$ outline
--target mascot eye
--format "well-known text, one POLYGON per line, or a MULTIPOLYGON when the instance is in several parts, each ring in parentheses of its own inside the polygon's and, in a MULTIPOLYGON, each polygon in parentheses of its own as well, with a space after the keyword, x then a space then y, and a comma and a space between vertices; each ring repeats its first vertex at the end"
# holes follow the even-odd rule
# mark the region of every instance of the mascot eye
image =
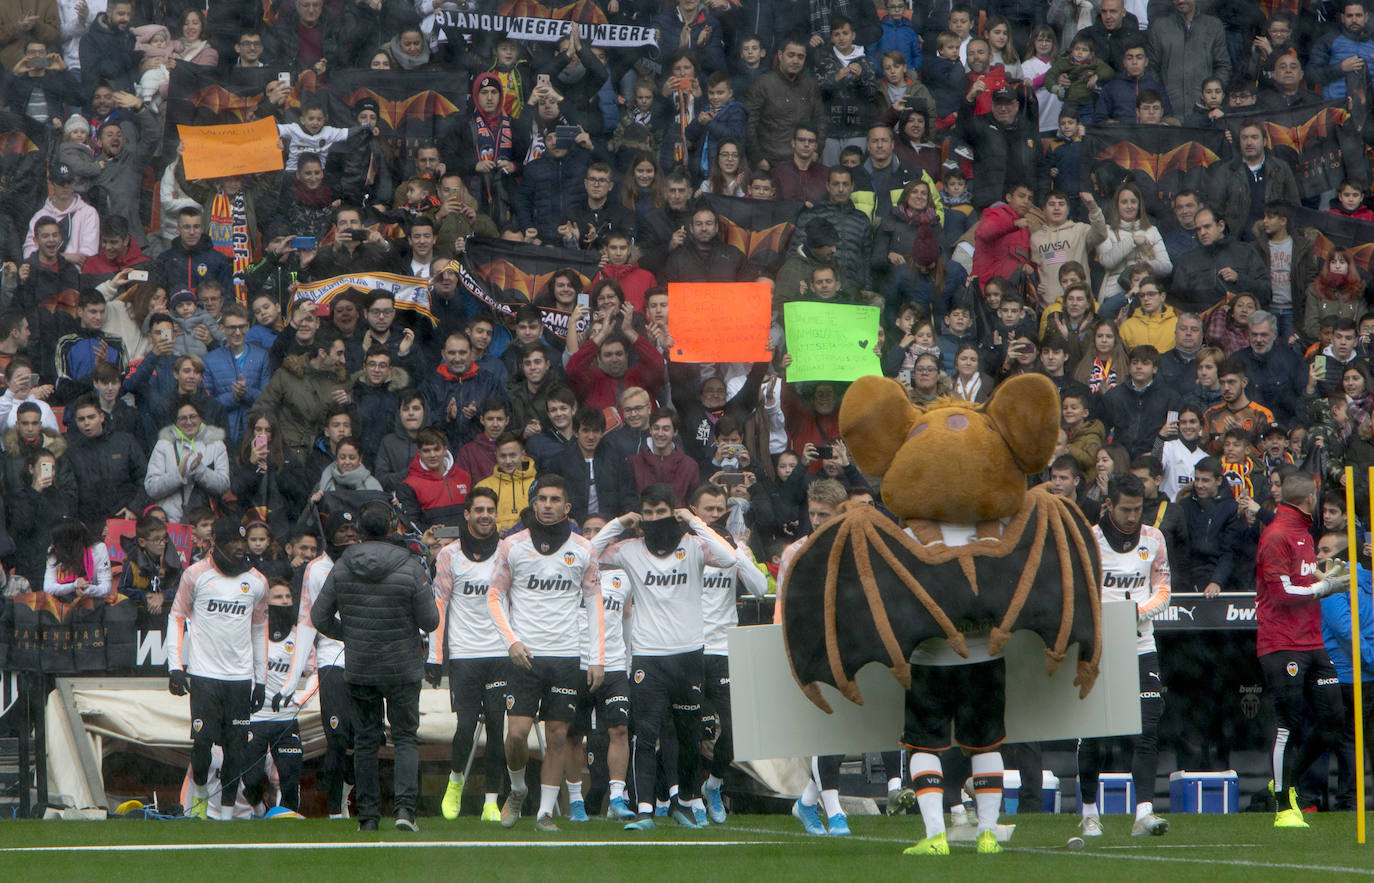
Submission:
POLYGON ((953 431, 960 431, 969 427, 970 423, 968 417, 962 414, 955 414, 948 417, 946 421, 947 428, 953 431))
POLYGON ((908 440, 923 432, 930 427, 928 423, 922 422, 912 429, 908 436, 908 440))

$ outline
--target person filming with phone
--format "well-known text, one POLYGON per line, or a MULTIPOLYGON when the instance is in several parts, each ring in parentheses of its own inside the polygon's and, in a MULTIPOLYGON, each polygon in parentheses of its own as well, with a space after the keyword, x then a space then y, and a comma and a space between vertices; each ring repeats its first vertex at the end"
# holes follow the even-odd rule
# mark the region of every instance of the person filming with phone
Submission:
POLYGON ((335 211, 334 244, 316 249, 302 249, 298 251, 301 265, 302 284, 347 274, 378 272, 404 272, 407 268, 402 267, 399 253, 378 231, 365 226, 362 210, 354 206, 342 205, 335 211))

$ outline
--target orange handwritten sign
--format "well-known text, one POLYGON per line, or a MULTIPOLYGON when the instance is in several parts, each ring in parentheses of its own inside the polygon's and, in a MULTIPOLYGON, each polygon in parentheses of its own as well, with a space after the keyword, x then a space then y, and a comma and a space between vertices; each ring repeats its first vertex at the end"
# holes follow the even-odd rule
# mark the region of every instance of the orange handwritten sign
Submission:
POLYGON ((669 332, 674 341, 669 353, 671 361, 693 363, 716 362, 767 362, 772 356, 767 347, 771 317, 771 292, 768 283, 675 283, 669 285, 669 332))
POLYGON ((282 170, 284 166, 278 140, 278 133, 275 120, 269 118, 248 123, 208 126, 177 126, 183 146, 182 161, 187 179, 209 179, 282 170))

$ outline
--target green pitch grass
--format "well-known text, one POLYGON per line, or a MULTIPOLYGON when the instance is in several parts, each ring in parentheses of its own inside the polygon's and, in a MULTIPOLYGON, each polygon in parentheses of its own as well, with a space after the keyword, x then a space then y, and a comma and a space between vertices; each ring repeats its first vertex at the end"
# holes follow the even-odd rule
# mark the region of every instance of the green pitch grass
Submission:
POLYGON ((212 881, 371 880, 380 883, 403 879, 570 880, 816 881, 827 880, 878 883, 900 879, 1158 881, 1342 880, 1374 877, 1374 844, 1358 846, 1352 814, 1312 815, 1309 831, 1275 831, 1268 813, 1233 816, 1171 816, 1172 830, 1163 838, 1131 838, 1127 816, 1103 817, 1107 834, 1080 851, 1066 849, 1066 839, 1077 832, 1075 815, 1003 817, 1018 826, 1002 856, 977 856, 971 844, 953 844, 951 857, 905 857, 900 852, 917 838, 918 818, 852 817, 852 838, 809 838, 789 816, 734 816, 727 825, 696 832, 667 824, 648 834, 625 833, 618 824, 596 821, 579 826, 564 822, 558 835, 537 835, 528 817, 512 830, 466 818, 453 822, 422 817, 420 834, 399 833, 384 819, 381 833, 358 835, 354 821, 136 822, 0 822, 0 880, 165 880, 212 881))

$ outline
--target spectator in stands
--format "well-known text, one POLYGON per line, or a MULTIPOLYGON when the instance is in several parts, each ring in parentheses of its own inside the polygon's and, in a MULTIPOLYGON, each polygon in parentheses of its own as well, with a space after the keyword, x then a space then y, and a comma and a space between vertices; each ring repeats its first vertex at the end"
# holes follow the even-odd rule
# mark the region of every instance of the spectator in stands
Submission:
POLYGON ((431 424, 447 431, 452 446, 456 448, 473 439, 479 432, 480 406, 489 398, 504 398, 504 387, 494 374, 471 361, 471 341, 465 332, 455 330, 446 338, 442 352, 443 361, 434 371, 422 379, 419 386, 431 424))
POLYGON ((1008 185, 1003 201, 989 207, 983 213, 975 231, 976 240, 973 273, 985 286, 992 277, 1009 277, 1029 261, 1030 243, 1028 228, 1037 223, 1039 213, 1032 204, 1032 192, 1030 186, 1021 182, 1013 182, 1008 185))
POLYGON ((1170 291, 1176 307, 1184 310, 1201 313, 1225 299, 1227 292, 1244 291, 1254 293, 1262 306, 1270 300, 1269 274, 1253 248, 1242 243, 1230 235, 1229 226, 1220 213, 1206 206, 1195 211, 1194 218, 1200 246, 1183 254, 1175 268, 1170 291))
POLYGON ((1256 120, 1248 120, 1240 126, 1236 139, 1238 156, 1229 163, 1209 169, 1212 181, 1209 205, 1220 212, 1226 222, 1227 230, 1240 237, 1251 238, 1250 228, 1260 220, 1265 204, 1280 202, 1296 205, 1300 197, 1295 175, 1288 163, 1274 156, 1268 149, 1268 140, 1263 124, 1256 120))
POLYGON ((11 496, 27 483, 24 477, 24 468, 38 451, 50 452, 54 460, 60 459, 68 447, 65 440, 57 431, 43 427, 43 412, 36 402, 24 402, 14 409, 16 415, 13 426, 3 433, 4 462, 3 485, 5 492, 11 496))
MULTIPOLYGON (((1007 90, 997 91, 992 97, 990 113, 979 115, 974 110, 976 101, 985 93, 984 81, 978 78, 965 94, 959 110, 958 131, 972 149, 979 171, 973 176, 971 201, 975 209, 981 211, 994 204, 1015 185, 1035 181, 1037 164, 1034 153, 1034 146, 1038 132, 1037 122, 1022 116, 1020 101, 1014 92, 1007 90)), ((1033 195, 1034 189, 1027 184, 1029 195, 1033 195)))
POLYGON ((408 472, 410 463, 416 453, 416 439, 420 430, 428 424, 428 417, 423 396, 412 389, 400 393, 397 410, 387 420, 386 425, 392 427, 391 431, 382 438, 375 457, 373 471, 385 490, 391 491, 403 480, 408 472))
POLYGON ((261 517, 265 516, 275 535, 282 537, 304 507, 310 488, 303 463, 292 458, 286 451, 273 414, 259 414, 251 417, 230 466, 231 489, 242 511, 257 511, 261 517))
POLYGON ((1114 443, 1122 445, 1131 457, 1150 452, 1155 438, 1166 421, 1167 415, 1180 407, 1181 398, 1174 390, 1155 382, 1160 355, 1155 347, 1146 344, 1133 347, 1128 354, 1128 379, 1107 392, 1102 400, 1106 424, 1110 427, 1114 443))
MULTIPOLYGON (((1163 85, 1149 69, 1145 41, 1136 33, 1123 43, 1119 60, 1109 62, 1118 72, 1116 76, 1101 86, 1095 109, 1095 121, 1100 124, 1112 122, 1123 123, 1137 122, 1137 102, 1143 92, 1153 90, 1163 97, 1164 116, 1172 116, 1172 109, 1168 103, 1167 93, 1163 85)), ((1123 0, 1105 0, 1118 8, 1123 0)), ((1099 45, 1096 57, 1105 60, 1099 45)))
POLYGON ((280 428, 283 445, 292 458, 303 464, 328 404, 347 398, 347 376, 344 366, 344 343, 327 332, 321 331, 314 335, 309 356, 295 355, 286 358, 280 370, 275 371, 250 413, 275 414, 280 428))
POLYGON ((1271 111, 1278 111, 1320 103, 1320 99, 1311 90, 1304 87, 1302 66, 1295 50, 1290 47, 1276 56, 1273 62, 1271 81, 1273 88, 1262 89, 1257 100, 1257 107, 1271 111))
POLYGON ((197 403, 190 398, 180 397, 173 404, 174 423, 161 431, 149 461, 143 486, 149 498, 165 511, 170 521, 181 522, 186 512, 224 494, 231 487, 224 430, 204 422, 197 403))
POLYGON ((226 344, 210 351, 204 358, 205 371, 204 380, 208 392, 227 413, 229 442, 235 445, 244 435, 248 412, 269 382, 268 352, 260 346, 245 341, 250 325, 247 312, 243 307, 235 303, 226 306, 222 309, 220 326, 226 339, 226 344))
POLYGON ((76 601, 86 597, 106 598, 114 589, 110 560, 105 544, 94 538, 84 523, 76 518, 63 518, 51 527, 51 542, 42 587, 44 592, 65 601, 76 601))
POLYGON ((634 478, 636 493, 641 493, 647 486, 661 482, 673 489, 675 506, 685 501, 699 482, 699 465, 677 446, 674 439, 679 429, 678 415, 671 408, 658 408, 651 413, 649 421, 650 444, 628 459, 634 478))
POLYGON ((1202 82, 1209 77, 1216 77, 1225 82, 1230 81, 1232 66, 1223 25, 1216 17, 1198 12, 1196 0, 1173 0, 1173 9, 1170 13, 1151 17, 1147 35, 1150 66, 1158 72, 1165 85, 1171 106, 1176 109, 1191 107, 1200 93, 1202 82))
POLYGON ((67 163, 55 163, 49 174, 52 192, 37 213, 31 218, 22 256, 28 258, 38 250, 35 227, 41 219, 51 218, 57 221, 62 232, 60 252, 65 259, 81 267, 87 259, 97 253, 100 239, 100 219, 96 210, 75 193, 75 177, 67 163))
POLYGON ((68 449, 59 466, 67 472, 57 480, 60 487, 76 490, 75 512, 92 528, 102 528, 107 519, 113 517, 134 518, 134 510, 146 498, 143 491, 148 459, 133 436, 113 430, 106 425, 106 417, 93 396, 85 396, 67 406, 72 410, 77 431, 68 435, 68 449))
POLYGON ((1347 0, 1341 4, 1339 29, 1326 31, 1312 46, 1305 75, 1309 82, 1322 88, 1322 98, 1329 100, 1346 98, 1347 93, 1347 75, 1352 73, 1370 78, 1370 66, 1374 61, 1374 37, 1370 32, 1367 7, 1361 0, 1347 0))
POLYGON ((789 39, 782 42, 777 53, 774 69, 765 72, 754 81, 744 98, 747 114, 747 137, 749 153, 756 165, 771 171, 774 166, 785 164, 796 153, 798 126, 805 123, 814 141, 811 146, 813 160, 826 134, 826 116, 817 81, 804 71, 807 61, 807 45, 802 41, 789 39))
POLYGON ((838 236, 836 260, 846 285, 855 290, 867 290, 871 288, 868 256, 873 251, 873 236, 870 222, 865 213, 854 207, 851 199, 854 189, 853 171, 841 164, 829 169, 826 179, 826 198, 798 214, 796 237, 801 245, 806 245, 805 234, 817 221, 828 221, 834 228, 838 236))
POLYGON ((1220 493, 1223 472, 1221 462, 1214 457, 1206 457, 1194 466, 1194 478, 1190 492, 1180 495, 1179 504, 1184 516, 1190 543, 1190 578, 1193 591, 1200 591, 1213 598, 1222 591, 1233 591, 1238 583, 1235 569, 1244 526, 1238 513, 1236 499, 1229 493, 1220 493))
POLYGON ((410 523, 424 531, 436 525, 455 525, 461 520, 467 496, 472 486, 470 475, 456 465, 453 455, 448 451, 448 441, 443 432, 433 427, 425 427, 418 432, 416 438, 416 454, 408 465, 408 473, 396 488, 396 494, 403 516, 410 523))
POLYGON ((1174 347, 1176 333, 1176 326, 1179 320, 1178 314, 1165 303, 1165 293, 1156 278, 1148 277, 1137 289, 1138 309, 1122 323, 1119 328, 1123 344, 1129 351, 1138 346, 1150 345, 1160 354, 1166 353, 1174 347))
POLYGON ((111 0, 103 13, 97 13, 79 44, 80 69, 86 94, 91 95, 101 83, 121 92, 132 93, 138 73, 138 66, 143 54, 135 51, 135 39, 130 30, 133 17, 133 0, 111 0))
POLYGON ((545 150, 540 157, 524 167, 516 202, 516 215, 522 228, 546 244, 564 244, 564 233, 559 229, 565 227, 575 206, 584 193, 584 180, 591 162, 591 138, 583 130, 573 143, 564 143, 554 131, 545 136, 545 150))
POLYGON ((504 533, 519 524, 521 512, 530 505, 531 491, 537 476, 534 461, 526 457, 524 443, 518 434, 504 431, 496 440, 496 464, 493 472, 475 485, 493 490, 497 493, 497 527, 499 532, 504 533))
POLYGON ((581 402, 589 407, 608 408, 615 404, 616 391, 639 386, 654 396, 664 381, 664 361, 649 336, 637 333, 633 326, 633 311, 626 304, 618 317, 612 317, 594 329, 592 336, 568 360, 568 377, 581 402), (632 347, 639 361, 632 366, 628 358, 632 347))
POLYGON ((345 66, 349 59, 345 53, 350 39, 343 31, 343 25, 332 15, 324 15, 324 0, 295 0, 294 4, 282 2, 279 7, 279 17, 266 39, 266 57, 271 64, 299 72, 310 68, 321 76, 330 68, 345 66))
MULTIPOLYGON (((1299 418, 1302 410, 1303 385, 1308 375, 1299 356, 1289 347, 1280 342, 1277 319, 1273 314, 1263 310, 1257 310, 1250 314, 1248 321, 1250 345, 1236 352, 1234 357, 1244 368, 1244 374, 1249 380, 1247 391, 1250 398, 1267 407, 1278 421, 1287 424, 1299 418)), ((1349 356, 1354 357, 1354 327, 1348 331, 1349 356)), ((1339 384, 1340 374, 1333 366, 1334 387, 1339 384)))

